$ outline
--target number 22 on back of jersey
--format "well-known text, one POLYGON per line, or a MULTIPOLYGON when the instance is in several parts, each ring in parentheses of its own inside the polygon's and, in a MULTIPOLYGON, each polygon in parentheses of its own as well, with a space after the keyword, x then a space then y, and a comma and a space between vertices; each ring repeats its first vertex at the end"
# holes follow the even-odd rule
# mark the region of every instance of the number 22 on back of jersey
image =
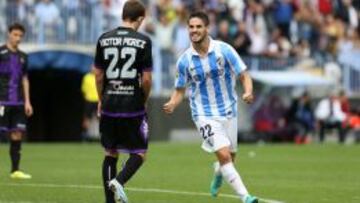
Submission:
POLYGON ((117 67, 117 66, 119 59, 119 49, 115 47, 104 48, 104 56, 105 60, 109 60, 112 56, 112 58, 108 67, 106 70, 106 77, 109 79, 115 79, 120 77, 122 79, 131 79, 135 78, 137 74, 137 70, 135 69, 131 69, 131 67, 134 63, 136 58, 137 51, 136 48, 130 47, 125 47, 121 48, 120 55, 120 59, 124 60, 125 59, 129 56, 131 57, 126 60, 126 61, 120 71, 119 67, 117 67))

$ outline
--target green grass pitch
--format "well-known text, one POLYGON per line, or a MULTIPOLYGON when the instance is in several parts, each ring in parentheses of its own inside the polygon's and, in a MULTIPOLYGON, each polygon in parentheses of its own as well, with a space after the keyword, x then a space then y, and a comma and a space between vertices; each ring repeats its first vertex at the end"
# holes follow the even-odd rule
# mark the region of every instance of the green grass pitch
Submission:
MULTIPOLYGON (((360 145, 343 146, 335 144, 315 145, 306 146, 284 145, 240 145, 237 160, 237 167, 250 192, 264 199, 276 200, 289 203, 336 203, 340 202, 349 203, 360 203, 360 145)), ((10 161, 8 155, 8 145, 0 143, 0 203, 104 203, 100 172, 103 155, 102 150, 99 144, 24 144, 23 149, 21 167, 33 176, 33 179, 24 181, 16 181, 9 178, 10 161)), ((225 197, 211 198, 208 194, 209 183, 212 176, 212 170, 211 163, 215 157, 202 151, 199 144, 188 144, 158 143, 150 143, 150 149, 147 160, 143 167, 127 185, 127 192, 131 203, 233 203, 241 201, 233 198, 225 197)), ((231 189, 227 185, 222 188, 222 194, 233 194, 231 189)))

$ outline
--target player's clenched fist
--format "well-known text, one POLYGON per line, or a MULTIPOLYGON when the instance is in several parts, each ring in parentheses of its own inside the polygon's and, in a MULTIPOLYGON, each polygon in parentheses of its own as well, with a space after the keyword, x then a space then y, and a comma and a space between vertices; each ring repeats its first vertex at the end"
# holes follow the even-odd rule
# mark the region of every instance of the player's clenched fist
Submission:
POLYGON ((242 99, 248 104, 252 103, 254 99, 254 97, 252 93, 245 93, 242 95, 242 99))
POLYGON ((166 103, 165 103, 163 107, 163 111, 168 114, 174 113, 173 112, 175 108, 175 103, 171 101, 170 101, 166 103))

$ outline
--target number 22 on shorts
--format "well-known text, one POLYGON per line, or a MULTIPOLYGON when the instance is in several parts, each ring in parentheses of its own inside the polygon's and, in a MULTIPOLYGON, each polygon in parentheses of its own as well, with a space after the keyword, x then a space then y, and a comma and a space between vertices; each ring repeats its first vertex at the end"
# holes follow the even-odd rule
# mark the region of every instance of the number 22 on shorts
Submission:
POLYGON ((207 124, 205 125, 201 127, 200 126, 200 131, 201 135, 203 138, 205 140, 214 135, 213 131, 212 133, 212 129, 211 125, 207 124))

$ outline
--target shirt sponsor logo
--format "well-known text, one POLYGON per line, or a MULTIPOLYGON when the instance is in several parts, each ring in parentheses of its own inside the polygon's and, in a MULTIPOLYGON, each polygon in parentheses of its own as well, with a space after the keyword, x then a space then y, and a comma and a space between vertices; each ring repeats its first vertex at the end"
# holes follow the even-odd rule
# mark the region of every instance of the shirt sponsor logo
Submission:
POLYGON ((111 86, 111 87, 107 92, 108 95, 134 95, 135 87, 132 85, 125 85, 121 84, 124 82, 120 81, 111 81, 109 82, 111 86))

